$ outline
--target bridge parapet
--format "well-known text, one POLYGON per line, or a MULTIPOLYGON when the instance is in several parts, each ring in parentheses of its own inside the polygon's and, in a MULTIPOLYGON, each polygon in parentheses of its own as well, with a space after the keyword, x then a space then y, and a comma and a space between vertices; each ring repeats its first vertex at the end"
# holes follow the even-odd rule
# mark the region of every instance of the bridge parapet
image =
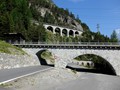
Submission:
POLYGON ((22 42, 17 42, 17 41, 13 43, 9 42, 14 45, 15 44, 43 44, 50 45, 48 44, 55 45, 105 45, 103 46, 108 45, 119 45, 120 47, 120 42, 54 42, 50 43, 44 42, 37 41, 39 42, 31 42, 33 41, 29 42, 24 41, 22 42))
POLYGON ((70 42, 66 43, 65 42, 57 43, 53 43, 49 44, 51 43, 39 42, 25 42, 23 43, 13 43, 13 45, 24 48, 51 48, 58 49, 56 48, 61 49, 105 49, 109 50, 107 49, 112 50, 120 50, 120 44, 117 42, 118 43, 114 42, 115 43, 111 42, 82 42, 68 43, 70 42))

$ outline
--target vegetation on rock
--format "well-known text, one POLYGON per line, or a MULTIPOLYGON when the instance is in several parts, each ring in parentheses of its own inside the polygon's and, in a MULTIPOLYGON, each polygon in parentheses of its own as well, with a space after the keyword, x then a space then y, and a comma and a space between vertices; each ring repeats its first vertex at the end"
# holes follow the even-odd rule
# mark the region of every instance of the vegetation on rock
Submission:
POLYGON ((23 50, 19 48, 9 44, 3 41, 0 41, 0 53, 4 53, 16 55, 22 55, 26 54, 23 50))
POLYGON ((54 64, 55 62, 55 60, 51 52, 50 52, 46 50, 47 51, 42 52, 41 57, 42 58, 46 60, 47 64, 54 64))

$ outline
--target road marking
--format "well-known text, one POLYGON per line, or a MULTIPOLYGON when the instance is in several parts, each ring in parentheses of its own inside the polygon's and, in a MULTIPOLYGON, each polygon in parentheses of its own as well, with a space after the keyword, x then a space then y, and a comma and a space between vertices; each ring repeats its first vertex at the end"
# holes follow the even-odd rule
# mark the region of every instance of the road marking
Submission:
POLYGON ((22 78, 28 76, 39 73, 45 71, 52 69, 54 67, 50 67, 50 68, 45 69, 34 72, 27 74, 16 77, 5 81, 0 82, 0 86, 2 84, 8 83, 6 82, 14 81, 14 80, 22 78))

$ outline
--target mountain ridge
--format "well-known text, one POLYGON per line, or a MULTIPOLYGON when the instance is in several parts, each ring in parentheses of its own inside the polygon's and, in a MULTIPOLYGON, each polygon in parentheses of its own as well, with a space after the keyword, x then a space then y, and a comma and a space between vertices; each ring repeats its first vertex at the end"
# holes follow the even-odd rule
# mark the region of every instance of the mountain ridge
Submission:
MULTIPOLYGON (((86 42, 90 41, 95 42, 104 42, 111 41, 109 37, 103 35, 99 32, 96 33, 91 31, 89 28, 89 26, 81 21, 78 16, 76 18, 74 14, 67 9, 60 8, 53 3, 52 0, 0 0, 0 39, 2 40, 6 40, 6 37, 4 37, 4 34, 14 33, 18 33, 22 34, 25 38, 26 41, 38 41, 50 43, 69 42, 82 42, 80 41, 86 42), (72 33, 69 37, 65 36, 60 36, 60 33, 53 34, 53 33, 45 29, 46 28, 42 25, 45 23, 47 23, 56 25, 61 26, 68 27, 71 29, 83 30, 83 34, 76 37, 73 37, 72 33), (36 24, 37 23, 39 24, 36 24)), ((14 38, 10 39, 13 40, 13 39, 14 38)))
MULTIPOLYGON (((31 0, 29 1, 30 7, 30 8, 36 10, 36 14, 37 12, 40 16, 40 18, 38 19, 38 17, 36 21, 40 21, 39 20, 40 19, 46 18, 46 20, 42 20, 42 22, 53 24, 63 26, 70 26, 68 27, 73 28, 79 30, 83 30, 82 26, 81 25, 81 21, 77 16, 77 19, 71 11, 70 13, 68 9, 64 10, 63 8, 60 8, 55 5, 52 0, 46 0, 43 1, 41 0, 42 1, 38 0, 35 1, 31 0), (45 3, 47 4, 42 4, 45 3)), ((34 13, 33 14, 34 16, 34 13)))

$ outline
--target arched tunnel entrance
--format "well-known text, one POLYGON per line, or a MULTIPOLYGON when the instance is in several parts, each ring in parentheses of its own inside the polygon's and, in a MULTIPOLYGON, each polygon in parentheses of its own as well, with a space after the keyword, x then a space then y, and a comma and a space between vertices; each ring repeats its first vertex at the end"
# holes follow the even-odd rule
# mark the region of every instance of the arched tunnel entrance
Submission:
POLYGON ((67 29, 63 29, 62 32, 64 36, 67 36, 67 29))
POLYGON ((41 50, 36 53, 36 54, 38 58, 41 65, 44 65, 53 66, 55 62, 54 56, 52 54, 49 50, 41 50))
POLYGON ((53 27, 52 26, 48 26, 47 29, 52 32, 53 32, 53 27))
POLYGON ((83 54, 85 55, 81 55, 75 58, 74 59, 72 63, 76 63, 78 65, 82 67, 83 68, 79 68, 67 67, 73 69, 77 71, 86 72, 98 73, 112 75, 116 75, 116 73, 113 67, 108 61, 101 57, 97 55, 91 54, 83 54))
POLYGON ((74 34, 73 30, 70 30, 69 33, 69 35, 73 36, 74 34))
POLYGON ((60 35, 61 31, 60 28, 57 27, 55 30, 56 34, 60 35))

